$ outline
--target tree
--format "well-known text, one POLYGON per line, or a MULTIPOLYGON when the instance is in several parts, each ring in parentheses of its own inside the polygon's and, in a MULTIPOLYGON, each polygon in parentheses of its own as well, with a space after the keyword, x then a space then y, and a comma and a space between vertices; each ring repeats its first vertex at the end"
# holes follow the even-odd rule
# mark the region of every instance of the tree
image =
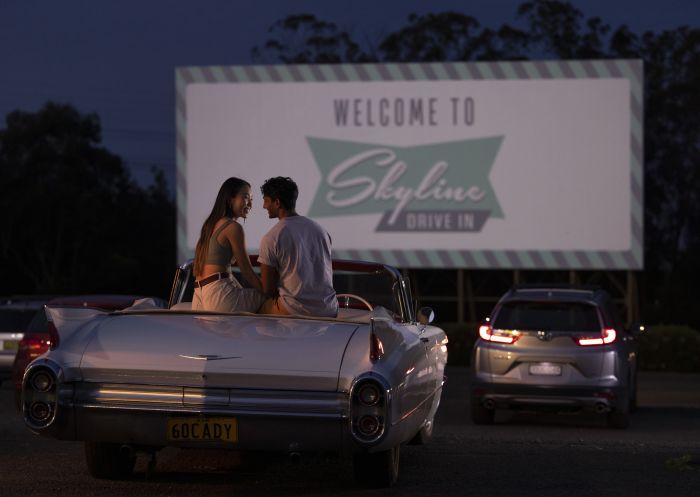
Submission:
POLYGON ((697 207, 700 200, 700 30, 685 27, 657 34, 647 33, 643 36, 643 54, 645 61, 646 99, 645 148, 647 221, 652 238, 648 239, 649 246, 656 258, 656 265, 667 270, 674 268, 684 252, 693 245, 697 245, 700 234, 693 226, 698 227, 700 212, 697 207))
POLYGON ((255 47, 251 52, 252 60, 264 62, 268 60, 277 61, 288 64, 329 63, 352 62, 366 62, 371 61, 372 57, 362 51, 358 43, 352 40, 348 33, 340 30, 335 23, 320 20, 310 13, 290 16, 273 24, 269 29, 270 36, 263 49, 255 47))
POLYGON ((582 31, 583 13, 572 5, 568 3, 555 0, 534 0, 520 5, 517 10, 517 16, 526 20, 529 25, 528 35, 531 47, 535 53, 539 51, 550 54, 559 59, 583 59, 606 58, 605 46, 610 27, 596 16, 585 21, 587 31, 582 31))
POLYGON ((348 31, 343 31, 334 23, 321 20, 310 14, 293 15, 274 23, 269 29, 270 37, 263 47, 255 47, 251 52, 253 60, 261 62, 293 64, 326 63, 399 62, 436 61, 443 60, 485 60, 500 58, 513 60, 523 58, 521 47, 527 44, 527 34, 505 24, 497 30, 481 29, 477 20, 469 16, 452 12, 421 15, 412 14, 408 18, 408 26, 388 35, 376 46, 369 40, 364 50, 362 44, 352 38, 348 31))
MULTIPOLYGON (((3 228, 0 232, 0 254, 1 258, 0 293, 82 293, 98 291, 142 293, 142 289, 157 290, 147 279, 155 277, 148 265, 154 263, 148 256, 155 251, 173 268, 174 261, 174 216, 172 203, 165 199, 163 180, 146 193, 132 181, 121 159, 101 146, 101 130, 99 118, 94 114, 82 115, 72 106, 48 103, 36 113, 14 111, 7 116, 5 129, 0 130, 0 207, 3 213, 3 228), (166 245, 159 223, 153 223, 155 231, 144 225, 157 215, 162 216, 172 233, 166 245)), ((158 289, 158 294, 167 294, 167 287, 158 289)))
POLYGON ((409 15, 409 25, 387 36, 381 43, 379 47, 382 61, 419 61, 423 62, 436 61, 456 61, 506 59, 514 60, 524 58, 519 47, 528 43, 524 33, 507 25, 496 31, 489 29, 481 29, 478 21, 473 17, 454 12, 421 15, 409 15))

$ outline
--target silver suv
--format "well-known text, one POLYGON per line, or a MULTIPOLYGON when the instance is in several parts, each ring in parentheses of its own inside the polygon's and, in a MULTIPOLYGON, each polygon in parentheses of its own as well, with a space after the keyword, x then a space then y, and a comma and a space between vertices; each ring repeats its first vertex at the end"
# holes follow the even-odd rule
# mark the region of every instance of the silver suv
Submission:
POLYGON ((589 410, 607 416, 608 426, 625 429, 629 423, 629 414, 636 404, 637 356, 635 339, 644 328, 640 326, 626 331, 608 293, 600 289, 580 287, 530 286, 511 289, 498 302, 490 315, 479 328, 479 335, 473 350, 473 379, 471 389, 471 419, 478 424, 493 424, 496 409, 515 409, 569 411, 589 410))

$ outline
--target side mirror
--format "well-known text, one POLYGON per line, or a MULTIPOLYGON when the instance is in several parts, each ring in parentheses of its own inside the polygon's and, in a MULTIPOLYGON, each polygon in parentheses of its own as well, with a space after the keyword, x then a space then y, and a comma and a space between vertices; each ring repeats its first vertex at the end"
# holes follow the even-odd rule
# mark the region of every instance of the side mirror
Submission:
POLYGON ((432 322, 435 318, 435 313, 431 307, 424 306, 419 309, 417 315, 417 322, 423 325, 426 325, 432 322))

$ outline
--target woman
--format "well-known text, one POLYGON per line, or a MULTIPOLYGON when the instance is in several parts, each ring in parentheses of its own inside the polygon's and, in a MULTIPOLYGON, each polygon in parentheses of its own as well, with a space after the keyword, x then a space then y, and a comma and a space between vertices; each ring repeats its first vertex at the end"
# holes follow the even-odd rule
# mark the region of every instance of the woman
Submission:
POLYGON ((194 265, 195 285, 192 308, 196 310, 227 312, 256 312, 263 302, 262 285, 260 279, 253 270, 245 246, 244 232, 242 226, 237 222, 238 218, 246 218, 252 207, 252 199, 249 182, 233 177, 226 180, 220 188, 212 211, 202 226, 200 237, 196 246, 194 265), (243 277, 252 288, 243 288, 238 281, 229 271, 229 266, 237 261, 243 277))

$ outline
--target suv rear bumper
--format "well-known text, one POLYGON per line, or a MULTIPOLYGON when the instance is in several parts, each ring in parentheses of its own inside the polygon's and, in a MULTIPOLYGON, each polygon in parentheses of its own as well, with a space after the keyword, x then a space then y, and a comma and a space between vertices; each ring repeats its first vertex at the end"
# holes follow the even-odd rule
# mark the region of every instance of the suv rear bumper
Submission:
POLYGON ((15 350, 8 354, 9 351, 4 352, 0 351, 0 381, 4 381, 10 379, 12 375, 13 364, 15 359, 15 350))
POLYGON ((585 411, 601 413, 606 413, 626 405, 628 401, 627 389, 623 387, 551 387, 498 384, 476 384, 471 385, 471 402, 478 402, 487 409, 505 409, 571 411, 585 411))

